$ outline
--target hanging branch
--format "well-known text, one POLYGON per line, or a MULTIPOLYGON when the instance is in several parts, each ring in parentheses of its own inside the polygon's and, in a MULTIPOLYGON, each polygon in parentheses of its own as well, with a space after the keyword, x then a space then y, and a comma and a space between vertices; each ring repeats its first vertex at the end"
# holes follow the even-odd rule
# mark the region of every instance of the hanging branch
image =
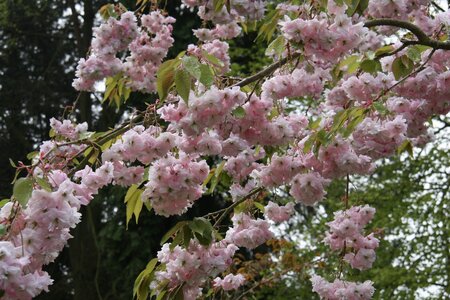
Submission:
POLYGON ((450 42, 443 42, 436 40, 432 39, 424 32, 417 26, 409 22, 405 21, 390 19, 374 19, 364 23, 364 26, 369 28, 379 26, 387 26, 396 27, 408 30, 416 36, 417 41, 408 41, 409 44, 418 44, 431 47, 437 49, 450 50, 450 42))

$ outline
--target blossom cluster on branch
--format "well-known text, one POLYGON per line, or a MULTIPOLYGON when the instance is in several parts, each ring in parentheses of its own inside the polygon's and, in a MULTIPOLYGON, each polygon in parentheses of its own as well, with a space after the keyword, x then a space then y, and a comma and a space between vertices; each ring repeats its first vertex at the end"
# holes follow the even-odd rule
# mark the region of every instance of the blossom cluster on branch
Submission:
MULTIPOLYGON (((196 10, 205 23, 215 27, 195 29, 194 33, 201 42, 190 46, 175 59, 163 61, 174 41, 171 35, 175 19, 156 9, 137 18, 133 12, 124 12, 117 18, 111 17, 96 29, 88 58, 80 60, 73 86, 80 91, 94 91, 96 82, 120 76, 131 90, 146 93, 158 92, 160 99, 127 123, 105 133, 95 134, 87 132, 87 125, 51 119, 53 138, 42 143, 30 166, 26 166, 27 176, 17 180, 12 200, 0 209, 0 223, 5 232, 0 243, 0 288, 4 293, 1 299, 29 299, 48 289, 53 280, 41 268, 55 259, 70 237, 70 229, 80 222, 80 207, 89 203, 101 188, 109 184, 129 187, 126 199, 128 208, 138 217, 143 204, 157 214, 167 216, 183 214, 202 196, 208 186, 211 193, 225 173, 230 182, 225 185, 233 201, 227 208, 190 221, 179 222, 169 233, 157 258, 139 277, 136 284, 157 294, 195 299, 201 295, 204 287, 227 291, 241 288, 246 282, 245 274, 223 274, 232 266, 234 254, 241 246, 251 250, 271 239, 270 222, 288 221, 295 213, 294 204, 312 206, 324 199, 327 187, 333 179, 373 173, 376 161, 425 144, 433 138, 428 131, 430 117, 450 112, 450 53, 441 39, 450 20, 449 12, 430 14, 430 1, 393 0, 386 8, 386 1, 370 1, 368 7, 330 0, 324 8, 314 1, 295 6, 287 2, 278 6, 268 23, 264 23, 265 2, 257 0, 220 1, 184 0, 183 5, 196 10), (266 53, 279 61, 260 72, 239 82, 223 83, 231 64, 227 40, 240 35, 246 22, 262 21, 260 35, 270 38, 273 19, 277 25, 277 35, 266 53), (291 197, 286 205, 271 201, 264 205, 263 191, 276 193, 285 189, 291 197), (309 105, 307 110, 292 109, 292 99, 309 105), (385 39, 395 32, 402 38, 388 46, 385 39), (220 224, 231 213, 232 225, 224 231, 220 224), (264 212, 262 219, 257 217, 253 206, 241 206, 246 201, 264 212), (417 40, 398 29, 410 30, 417 40), (148 120, 149 110, 155 115, 153 123, 148 120), (412 23, 406 22, 409 13, 412 23)), ((367 206, 355 206, 337 212, 324 241, 333 250, 341 250, 343 260, 353 268, 364 270, 372 266, 379 242, 374 234, 364 235, 363 228, 374 217, 375 209, 367 206)), ((371 282, 355 283, 337 278, 331 283, 311 271, 313 288, 323 299, 370 299, 375 291, 371 282)))

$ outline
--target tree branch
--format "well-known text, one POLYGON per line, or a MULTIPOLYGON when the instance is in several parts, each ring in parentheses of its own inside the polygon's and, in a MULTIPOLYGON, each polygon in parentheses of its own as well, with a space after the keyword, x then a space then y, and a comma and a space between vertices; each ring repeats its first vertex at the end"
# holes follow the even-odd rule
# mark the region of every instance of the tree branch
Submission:
POLYGON ((215 223, 213 226, 216 227, 221 223, 226 216, 230 213, 232 209, 241 203, 247 200, 253 196, 254 195, 264 190, 263 186, 255 189, 248 194, 242 198, 238 200, 228 207, 219 218, 215 223))
POLYGON ((296 52, 291 55, 292 56, 286 57, 271 65, 257 73, 249 77, 248 77, 233 85, 232 86, 232 87, 237 86, 242 87, 247 85, 264 77, 269 75, 275 71, 277 69, 284 65, 288 62, 292 60, 301 56, 301 53, 296 52))
POLYGON ((417 26, 409 22, 405 21, 390 19, 374 19, 364 23, 364 26, 369 28, 379 26, 389 26, 396 27, 408 30, 416 36, 417 40, 417 44, 419 44, 431 47, 437 49, 450 50, 450 42, 443 42, 436 40, 432 39, 424 32, 417 26))

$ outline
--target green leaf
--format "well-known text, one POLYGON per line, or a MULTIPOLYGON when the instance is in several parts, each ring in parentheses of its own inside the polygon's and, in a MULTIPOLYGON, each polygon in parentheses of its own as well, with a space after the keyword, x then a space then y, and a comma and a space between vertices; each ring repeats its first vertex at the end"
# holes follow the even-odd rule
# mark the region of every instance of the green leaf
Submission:
POLYGON ((306 154, 310 152, 314 143, 315 143, 317 135, 315 134, 313 134, 305 141, 303 151, 306 154))
MULTIPOLYGON (((202 235, 203 235, 205 231, 206 231, 208 226, 211 227, 211 225, 206 219, 202 217, 197 217, 199 218, 195 218, 189 223, 189 227, 194 233, 198 233, 202 235)), ((213 230, 208 231, 211 233, 212 231, 213 230)))
POLYGON ((375 56, 379 56, 385 54, 390 53, 395 50, 394 46, 392 45, 387 45, 385 46, 384 46, 380 48, 375 51, 375 56))
POLYGON ((414 68, 414 62, 409 58, 405 55, 402 56, 397 58, 393 61, 392 67, 392 71, 396 80, 398 80, 410 74, 414 68))
POLYGON ((359 115, 351 120, 347 125, 347 127, 343 131, 343 135, 344 137, 348 137, 354 130, 358 124, 359 124, 365 119, 365 115, 359 115))
POLYGON ((148 296, 149 292, 149 286, 152 278, 152 274, 158 261, 156 257, 148 263, 146 267, 137 277, 134 284, 133 291, 133 297, 135 297, 139 300, 146 300, 148 296))
POLYGON ((9 158, 9 162, 10 164, 13 168, 17 168, 16 164, 14 162, 11 158, 9 158))
POLYGON ((246 114, 244 108, 241 106, 238 107, 232 111, 232 115, 237 118, 240 119, 244 118, 246 114))
POLYGON ((186 104, 188 104, 189 100, 189 96, 191 88, 191 78, 188 72, 184 69, 177 69, 175 73, 175 85, 177 93, 182 97, 186 104))
POLYGON ((34 157, 36 157, 39 153, 38 151, 34 151, 27 154, 27 159, 31 161, 32 159, 33 161, 34 157))
POLYGON ((138 190, 138 185, 134 184, 128 189, 128 190, 126 194, 124 202, 126 203, 126 227, 128 228, 129 221, 130 221, 134 213, 135 216, 136 222, 138 224, 138 220, 143 204, 141 197, 143 190, 139 189, 138 190))
POLYGON ((348 57, 339 63, 339 70, 344 71, 349 74, 356 72, 359 66, 359 57, 358 55, 354 55, 348 57))
POLYGON ((279 20, 282 16, 281 12, 277 10, 274 10, 273 13, 269 13, 263 22, 263 23, 260 28, 258 33, 257 40, 265 40, 268 42, 271 40, 274 33, 277 28, 277 25, 279 20))
POLYGON ((313 130, 318 128, 322 119, 320 117, 313 121, 310 121, 308 124, 308 129, 309 129, 313 130))
POLYGON ((356 12, 361 16, 363 15, 365 10, 367 9, 369 2, 369 0, 360 0, 358 5, 356 9, 356 12))
POLYGON ((214 169, 210 170, 210 171, 207 177, 202 184, 202 186, 203 188, 207 186, 207 185, 210 181, 212 177, 213 177, 215 173, 215 169, 214 169))
POLYGON ((49 192, 53 190, 52 189, 49 183, 43 178, 39 177, 35 177, 35 179, 39 186, 40 186, 45 190, 49 192))
POLYGON ((0 236, 1 238, 4 234, 5 236, 6 230, 6 226, 4 224, 0 224, 0 236))
POLYGON ((3 198, 0 202, 0 208, 4 206, 6 203, 10 202, 10 199, 8 198, 4 199, 3 198))
POLYGON ((54 129, 52 127, 49 132, 49 137, 52 138, 56 136, 56 133, 54 129))
POLYGON ((160 292, 157 297, 156 300, 162 300, 167 291, 165 290, 164 290, 160 292))
POLYGON ((365 60, 361 62, 360 67, 363 71, 373 74, 376 74, 377 72, 382 70, 381 63, 377 60, 365 60))
POLYGON ((112 78, 112 82, 108 83, 108 80, 107 80, 105 93, 103 98, 103 102, 107 100, 113 93, 113 91, 116 92, 117 80, 111 77, 112 78))
POLYGON ((16 181, 13 188, 13 195, 16 200, 23 206, 25 206, 31 196, 33 188, 33 182, 31 178, 20 178, 16 180, 16 181))
POLYGON ((202 56, 207 59, 210 63, 219 67, 224 67, 224 63, 216 57, 215 56, 210 54, 205 50, 202 49, 202 56))
POLYGON ((263 213, 265 212, 265 208, 263 204, 262 206, 262 204, 258 202, 254 202, 254 206, 256 207, 263 213))
POLYGON ((219 181, 220 177, 221 174, 225 163, 225 161, 222 161, 218 167, 216 168, 214 176, 211 182, 211 185, 209 190, 208 191, 209 194, 213 192, 219 181))
POLYGON ((327 133, 325 129, 322 129, 317 132, 317 140, 320 141, 321 144, 326 145, 328 144, 329 140, 327 136, 327 133))
POLYGON ((196 57, 190 56, 184 56, 181 60, 184 68, 195 78, 198 80, 200 79, 201 75, 201 70, 200 68, 201 64, 196 57))
POLYGON ((213 0, 213 4, 214 10, 216 13, 220 12, 225 4, 225 0, 213 0))
POLYGON ((280 35, 270 43, 265 52, 266 55, 269 55, 273 53, 277 56, 281 56, 281 55, 285 49, 285 46, 286 42, 283 36, 281 35, 280 35))
POLYGON ((416 62, 421 60, 421 51, 416 46, 412 46, 407 49, 407 55, 412 61, 416 61, 416 62))
POLYGON ((349 16, 353 16, 355 13, 360 3, 360 0, 345 0, 343 1, 347 4, 348 8, 346 12, 347 15, 349 16))
POLYGON ((186 221, 182 221, 180 222, 179 222, 174 226, 167 232, 166 233, 162 238, 160 243, 161 247, 164 243, 166 243, 169 238, 170 238, 176 233, 183 227, 189 223, 186 221))
POLYGON ((399 147, 397 150, 397 154, 400 154, 406 151, 407 151, 410 157, 413 157, 413 146, 410 140, 405 140, 399 147))
POLYGON ((174 82, 174 80, 175 68, 180 64, 180 60, 178 59, 173 59, 165 62, 159 67, 157 74, 157 80, 156 85, 158 93, 159 96, 161 101, 162 101, 167 97, 168 93, 174 82))
POLYGON ((377 101, 373 103, 373 106, 377 112, 378 111, 381 115, 387 115, 389 112, 389 110, 384 106, 382 102, 378 101, 377 101))
POLYGON ((200 64, 200 68, 201 74, 199 81, 208 88, 214 83, 214 74, 210 66, 206 65, 200 64))
POLYGON ((167 97, 168 93, 174 82, 174 73, 173 69, 168 69, 158 74, 156 87, 157 85, 157 90, 160 100, 163 101, 167 97))

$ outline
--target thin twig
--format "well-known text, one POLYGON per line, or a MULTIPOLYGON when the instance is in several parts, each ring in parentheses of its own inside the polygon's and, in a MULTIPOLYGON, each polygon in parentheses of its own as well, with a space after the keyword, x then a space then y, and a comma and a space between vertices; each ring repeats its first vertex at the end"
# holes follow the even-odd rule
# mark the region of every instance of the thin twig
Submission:
POLYGON ((241 203, 247 200, 253 196, 254 195, 264 190, 263 186, 255 189, 248 194, 242 198, 238 200, 231 205, 227 208, 225 210, 213 226, 216 227, 220 224, 223 220, 231 211, 235 207, 241 203))
POLYGON ((295 53, 294 53, 289 57, 284 58, 253 75, 242 80, 237 83, 232 85, 232 87, 237 86, 242 87, 267 76, 274 72, 274 71, 287 63, 292 60, 301 56, 301 53, 297 52, 295 53))

